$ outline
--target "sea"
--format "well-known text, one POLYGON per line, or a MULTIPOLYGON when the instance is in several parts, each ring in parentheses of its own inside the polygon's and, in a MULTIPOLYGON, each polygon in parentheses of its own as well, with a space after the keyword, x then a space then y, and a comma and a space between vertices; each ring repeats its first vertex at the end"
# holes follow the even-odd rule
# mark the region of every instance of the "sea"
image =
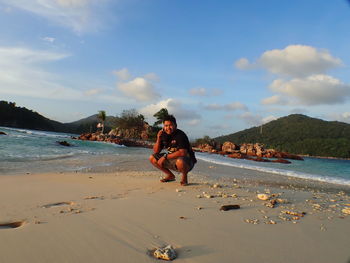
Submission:
MULTIPOLYGON (((148 162, 148 157, 151 153, 151 149, 135 147, 129 147, 103 142, 82 141, 74 139, 76 135, 72 134, 2 127, 0 127, 0 131, 5 132, 7 135, 0 135, 0 176, 48 172, 67 172, 88 171, 95 172, 102 171, 143 170, 151 171, 155 169, 148 162), (72 145, 70 147, 59 145, 59 141, 65 141, 72 145)), ((268 163, 253 162, 248 160, 234 159, 219 155, 206 153, 195 153, 198 161, 204 163, 210 168, 218 165, 224 167, 228 171, 231 169, 242 169, 242 171, 253 171, 263 176, 272 175, 282 177, 299 178, 345 186, 350 186, 350 160, 313 158, 305 156, 304 161, 291 160, 292 164, 268 163)), ((230 171, 219 176, 229 177, 232 176, 230 171)))

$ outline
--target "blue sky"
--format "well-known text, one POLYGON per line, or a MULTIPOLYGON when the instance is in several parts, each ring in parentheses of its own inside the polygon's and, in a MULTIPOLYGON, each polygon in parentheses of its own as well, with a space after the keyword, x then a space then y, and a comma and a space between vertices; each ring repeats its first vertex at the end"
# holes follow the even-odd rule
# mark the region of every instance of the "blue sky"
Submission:
POLYGON ((254 0, 248 1, 212 0, 0 0, 0 99, 15 102, 20 106, 32 109, 49 118, 63 122, 71 122, 105 110, 108 115, 118 115, 125 109, 135 109, 144 114, 149 124, 154 122, 152 115, 164 106, 177 117, 179 127, 189 133, 191 138, 207 135, 213 137, 260 125, 271 120, 294 113, 300 113, 327 120, 336 120, 350 123, 350 33, 350 3, 344 0, 322 1, 311 0, 305 1, 254 0))

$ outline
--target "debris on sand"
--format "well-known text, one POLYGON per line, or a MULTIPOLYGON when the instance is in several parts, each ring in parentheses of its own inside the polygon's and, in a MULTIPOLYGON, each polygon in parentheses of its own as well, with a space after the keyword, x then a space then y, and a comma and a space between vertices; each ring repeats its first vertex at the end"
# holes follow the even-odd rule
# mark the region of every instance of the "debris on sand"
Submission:
POLYGON ((177 256, 176 252, 171 245, 164 246, 166 247, 156 249, 153 254, 155 258, 165 260, 170 261, 176 258, 177 256))

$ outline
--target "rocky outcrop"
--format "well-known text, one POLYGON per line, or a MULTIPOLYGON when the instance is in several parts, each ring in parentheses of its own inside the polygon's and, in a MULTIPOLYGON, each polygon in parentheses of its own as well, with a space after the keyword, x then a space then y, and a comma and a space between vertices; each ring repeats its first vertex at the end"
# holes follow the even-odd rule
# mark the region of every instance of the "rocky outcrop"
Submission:
POLYGON ((8 135, 4 132, 0 131, 0 135, 8 135))
POLYGON ((154 144, 155 143, 146 140, 138 139, 134 139, 122 138, 118 136, 108 134, 94 133, 84 133, 86 134, 82 134, 76 139, 82 140, 97 141, 101 141, 118 144, 118 145, 122 145, 130 147, 137 147, 152 148, 154 144))
POLYGON ((117 128, 111 130, 108 135, 128 139, 137 139, 148 140, 151 133, 151 126, 146 123, 145 122, 143 126, 141 129, 137 128, 126 129, 120 128, 117 127, 117 128))
POLYGON ((224 152, 229 153, 233 153, 237 150, 239 150, 239 146, 231 142, 226 142, 222 145, 221 150, 224 152))

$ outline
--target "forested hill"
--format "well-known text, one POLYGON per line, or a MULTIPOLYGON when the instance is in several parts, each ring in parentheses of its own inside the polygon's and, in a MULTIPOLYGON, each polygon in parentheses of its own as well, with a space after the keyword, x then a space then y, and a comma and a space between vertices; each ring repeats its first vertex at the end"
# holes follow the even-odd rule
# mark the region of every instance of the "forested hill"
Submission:
POLYGON ((48 119, 36 112, 27 109, 23 107, 18 107, 13 103, 4 101, 0 101, 0 126, 12 127, 17 128, 22 128, 38 130, 52 131, 65 132, 66 130, 64 124, 59 122, 48 119))
POLYGON ((215 140, 222 143, 226 141, 230 141, 238 144, 245 143, 263 143, 266 148, 273 148, 282 151, 286 151, 291 153, 315 156, 346 158, 350 158, 350 124, 334 121, 326 121, 299 114, 293 114, 270 122, 261 126, 248 129, 232 134, 215 138, 215 140))
MULTIPOLYGON (((93 115, 89 117, 75 122, 69 123, 63 123, 51 120, 43 116, 38 113, 28 109, 24 107, 17 107, 15 103, 8 102, 4 101, 0 101, 0 126, 38 130, 72 133, 76 134, 80 134, 86 132, 92 132, 96 131, 96 126, 99 121, 97 115, 93 115)), ((107 116, 105 124, 105 131, 108 132, 114 124, 116 118, 111 116, 107 116)))

